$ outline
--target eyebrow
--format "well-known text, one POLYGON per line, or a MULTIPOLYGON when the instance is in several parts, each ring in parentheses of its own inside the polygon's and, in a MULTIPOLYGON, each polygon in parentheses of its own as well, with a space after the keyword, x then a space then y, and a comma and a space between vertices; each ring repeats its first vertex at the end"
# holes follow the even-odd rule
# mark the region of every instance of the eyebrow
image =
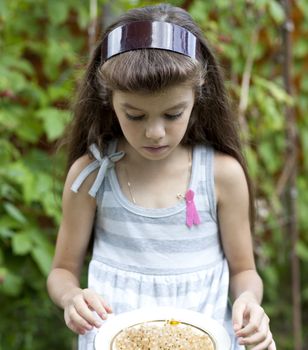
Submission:
MULTIPOLYGON (((189 103, 185 101, 183 102, 182 102, 173 106, 170 106, 172 107, 166 109, 167 111, 170 110, 178 108, 186 107, 188 104, 189 103)), ((143 111, 143 110, 136 107, 128 103, 121 103, 122 107, 129 108, 139 111, 143 111)))

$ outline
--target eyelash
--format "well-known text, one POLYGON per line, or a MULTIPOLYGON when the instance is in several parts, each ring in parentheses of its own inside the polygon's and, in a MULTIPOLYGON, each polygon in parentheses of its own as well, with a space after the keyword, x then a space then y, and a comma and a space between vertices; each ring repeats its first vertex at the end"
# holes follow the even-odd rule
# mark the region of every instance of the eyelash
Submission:
POLYGON ((183 113, 184 112, 181 112, 173 115, 167 114, 166 113, 165 117, 170 120, 175 120, 181 117, 183 113))
MULTIPOLYGON (((165 114, 165 118, 169 120, 175 120, 181 117, 183 113, 184 112, 180 112, 180 113, 172 115, 170 114, 165 114)), ((141 119, 145 116, 144 115, 138 116, 133 116, 126 113, 126 117, 130 120, 134 121, 138 121, 143 120, 141 119)))
POLYGON ((127 120, 128 119, 134 121, 138 121, 142 119, 144 116, 145 115, 137 116, 133 116, 126 113, 127 120))

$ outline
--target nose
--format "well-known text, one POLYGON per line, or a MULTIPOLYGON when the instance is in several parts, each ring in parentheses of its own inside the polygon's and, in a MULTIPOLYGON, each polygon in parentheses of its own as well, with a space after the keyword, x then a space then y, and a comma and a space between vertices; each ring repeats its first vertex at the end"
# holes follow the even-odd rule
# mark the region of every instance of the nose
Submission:
POLYGON ((162 120, 156 120, 154 121, 150 121, 146 126, 145 134, 147 138, 154 140, 158 140, 164 137, 166 132, 165 131, 165 126, 162 120))

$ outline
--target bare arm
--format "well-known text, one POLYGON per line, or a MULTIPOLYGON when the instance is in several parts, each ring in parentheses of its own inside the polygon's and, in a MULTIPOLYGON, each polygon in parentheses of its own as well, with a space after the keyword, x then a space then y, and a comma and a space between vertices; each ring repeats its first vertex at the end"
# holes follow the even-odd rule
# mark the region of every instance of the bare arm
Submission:
POLYGON ((218 216, 223 247, 230 269, 230 289, 231 295, 234 301, 233 308, 233 322, 236 333, 240 338, 240 342, 247 345, 254 345, 259 344, 253 350, 269 349, 274 350, 271 334, 268 325, 269 320, 260 305, 262 300, 263 292, 263 286, 262 281, 256 270, 253 252, 253 248, 249 218, 249 198, 247 182, 242 167, 236 160, 229 156, 218 153, 215 157, 215 183, 217 198, 218 212, 218 216))
POLYGON ((94 317, 90 309, 96 311, 103 318, 105 314, 105 310, 110 311, 101 298, 91 291, 87 289, 83 290, 80 287, 79 279, 91 235, 96 209, 96 202, 88 193, 90 187, 94 180, 96 174, 94 173, 89 176, 81 187, 78 193, 72 192, 70 188, 73 182, 84 167, 91 161, 88 156, 83 156, 74 163, 69 172, 64 186, 63 197, 62 212, 63 216, 58 235, 55 253, 52 268, 47 281, 47 288, 50 296, 54 303, 64 309, 66 322, 69 328, 78 333, 83 333, 95 326, 101 325, 94 317))
POLYGON ((223 246, 229 265, 231 277, 230 283, 231 295, 235 299, 244 292, 250 291, 258 302, 261 303, 263 292, 262 282, 257 273, 253 253, 253 249, 249 218, 249 201, 247 184, 244 173, 239 163, 229 157, 220 154, 216 159, 217 164, 216 169, 217 186, 216 190, 217 196, 219 221, 220 225, 223 246), (223 170, 218 172, 218 168, 223 170))

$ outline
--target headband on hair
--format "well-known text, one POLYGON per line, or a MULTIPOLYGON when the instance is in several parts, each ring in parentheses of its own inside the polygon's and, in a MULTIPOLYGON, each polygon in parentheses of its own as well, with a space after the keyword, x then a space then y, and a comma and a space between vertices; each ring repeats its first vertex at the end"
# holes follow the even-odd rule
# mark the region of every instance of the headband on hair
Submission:
POLYGON ((103 40, 101 52, 102 62, 104 62, 114 56, 122 53, 128 51, 140 49, 147 49, 149 48, 167 50, 179 53, 195 59, 200 55, 200 43, 196 36, 186 29, 180 26, 168 22, 150 21, 139 21, 137 22, 131 22, 122 26, 120 26, 111 31, 103 40))

